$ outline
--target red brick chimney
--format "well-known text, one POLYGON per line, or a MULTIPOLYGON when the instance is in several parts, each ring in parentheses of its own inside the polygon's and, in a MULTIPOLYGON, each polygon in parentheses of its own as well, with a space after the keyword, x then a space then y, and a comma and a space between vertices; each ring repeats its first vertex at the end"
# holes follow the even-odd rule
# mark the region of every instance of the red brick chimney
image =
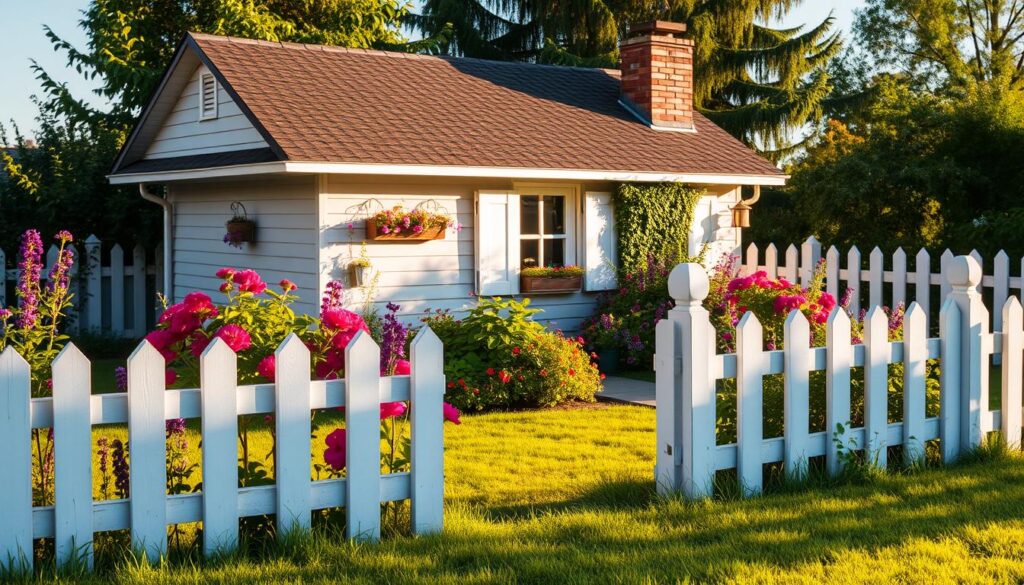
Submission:
POLYGON ((622 102, 637 115, 657 128, 684 130, 693 130, 693 40, 680 38, 686 30, 686 24, 663 21, 654 21, 630 26, 627 39, 620 44, 621 70, 621 90, 622 102))

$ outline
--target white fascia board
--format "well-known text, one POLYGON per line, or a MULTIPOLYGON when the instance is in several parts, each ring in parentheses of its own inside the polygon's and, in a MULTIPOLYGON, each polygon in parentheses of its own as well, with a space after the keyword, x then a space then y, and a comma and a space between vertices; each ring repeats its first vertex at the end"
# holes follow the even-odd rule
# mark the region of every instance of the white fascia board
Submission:
POLYGON ((500 167, 361 164, 340 163, 284 162, 288 173, 385 175, 398 176, 476 177, 491 178, 596 181, 637 182, 675 182, 736 185, 784 185, 789 175, 735 175, 617 171, 604 171, 500 167))
POLYGON ((789 175, 745 175, 612 171, 603 171, 506 167, 488 167, 367 164, 345 163, 293 162, 285 161, 202 169, 114 175, 108 177, 112 184, 152 183, 276 173, 401 176, 462 177, 551 180, 634 182, 675 182, 700 184, 784 186, 789 175))
POLYGON ((282 173, 287 172, 284 162, 271 162, 245 165, 236 165, 220 167, 170 171, 111 175, 107 177, 111 184, 158 183, 185 180, 231 177, 264 174, 282 173))

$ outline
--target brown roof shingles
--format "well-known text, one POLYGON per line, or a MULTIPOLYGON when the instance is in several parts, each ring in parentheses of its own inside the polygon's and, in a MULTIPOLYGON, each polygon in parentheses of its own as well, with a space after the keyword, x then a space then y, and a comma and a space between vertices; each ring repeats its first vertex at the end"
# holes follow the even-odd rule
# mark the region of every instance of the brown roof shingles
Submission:
POLYGON ((657 131, 638 121, 620 105, 618 73, 613 71, 451 58, 254 41, 194 34, 197 45, 291 161, 521 168, 740 175, 782 175, 778 169, 699 114, 695 116, 696 133, 657 131))

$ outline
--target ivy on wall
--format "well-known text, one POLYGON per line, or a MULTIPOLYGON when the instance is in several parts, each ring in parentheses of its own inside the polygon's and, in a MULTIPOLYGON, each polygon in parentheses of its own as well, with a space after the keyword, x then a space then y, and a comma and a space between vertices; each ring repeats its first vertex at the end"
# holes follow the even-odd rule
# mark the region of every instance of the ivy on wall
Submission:
POLYGON ((623 183, 618 186, 614 197, 620 268, 621 273, 628 273, 645 267, 649 256, 666 261, 682 261, 688 257, 688 245, 696 206, 705 191, 677 183, 649 184, 623 183))

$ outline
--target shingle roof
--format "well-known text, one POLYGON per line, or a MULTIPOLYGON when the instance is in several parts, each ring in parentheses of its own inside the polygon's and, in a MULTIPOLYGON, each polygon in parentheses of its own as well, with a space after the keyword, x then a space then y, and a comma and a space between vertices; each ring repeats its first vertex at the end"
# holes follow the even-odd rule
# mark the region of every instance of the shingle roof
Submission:
POLYGON ((526 168, 740 175, 782 175, 781 171, 701 115, 695 115, 696 133, 654 131, 620 106, 618 71, 440 57, 257 41, 193 34, 195 43, 289 161, 526 168))

